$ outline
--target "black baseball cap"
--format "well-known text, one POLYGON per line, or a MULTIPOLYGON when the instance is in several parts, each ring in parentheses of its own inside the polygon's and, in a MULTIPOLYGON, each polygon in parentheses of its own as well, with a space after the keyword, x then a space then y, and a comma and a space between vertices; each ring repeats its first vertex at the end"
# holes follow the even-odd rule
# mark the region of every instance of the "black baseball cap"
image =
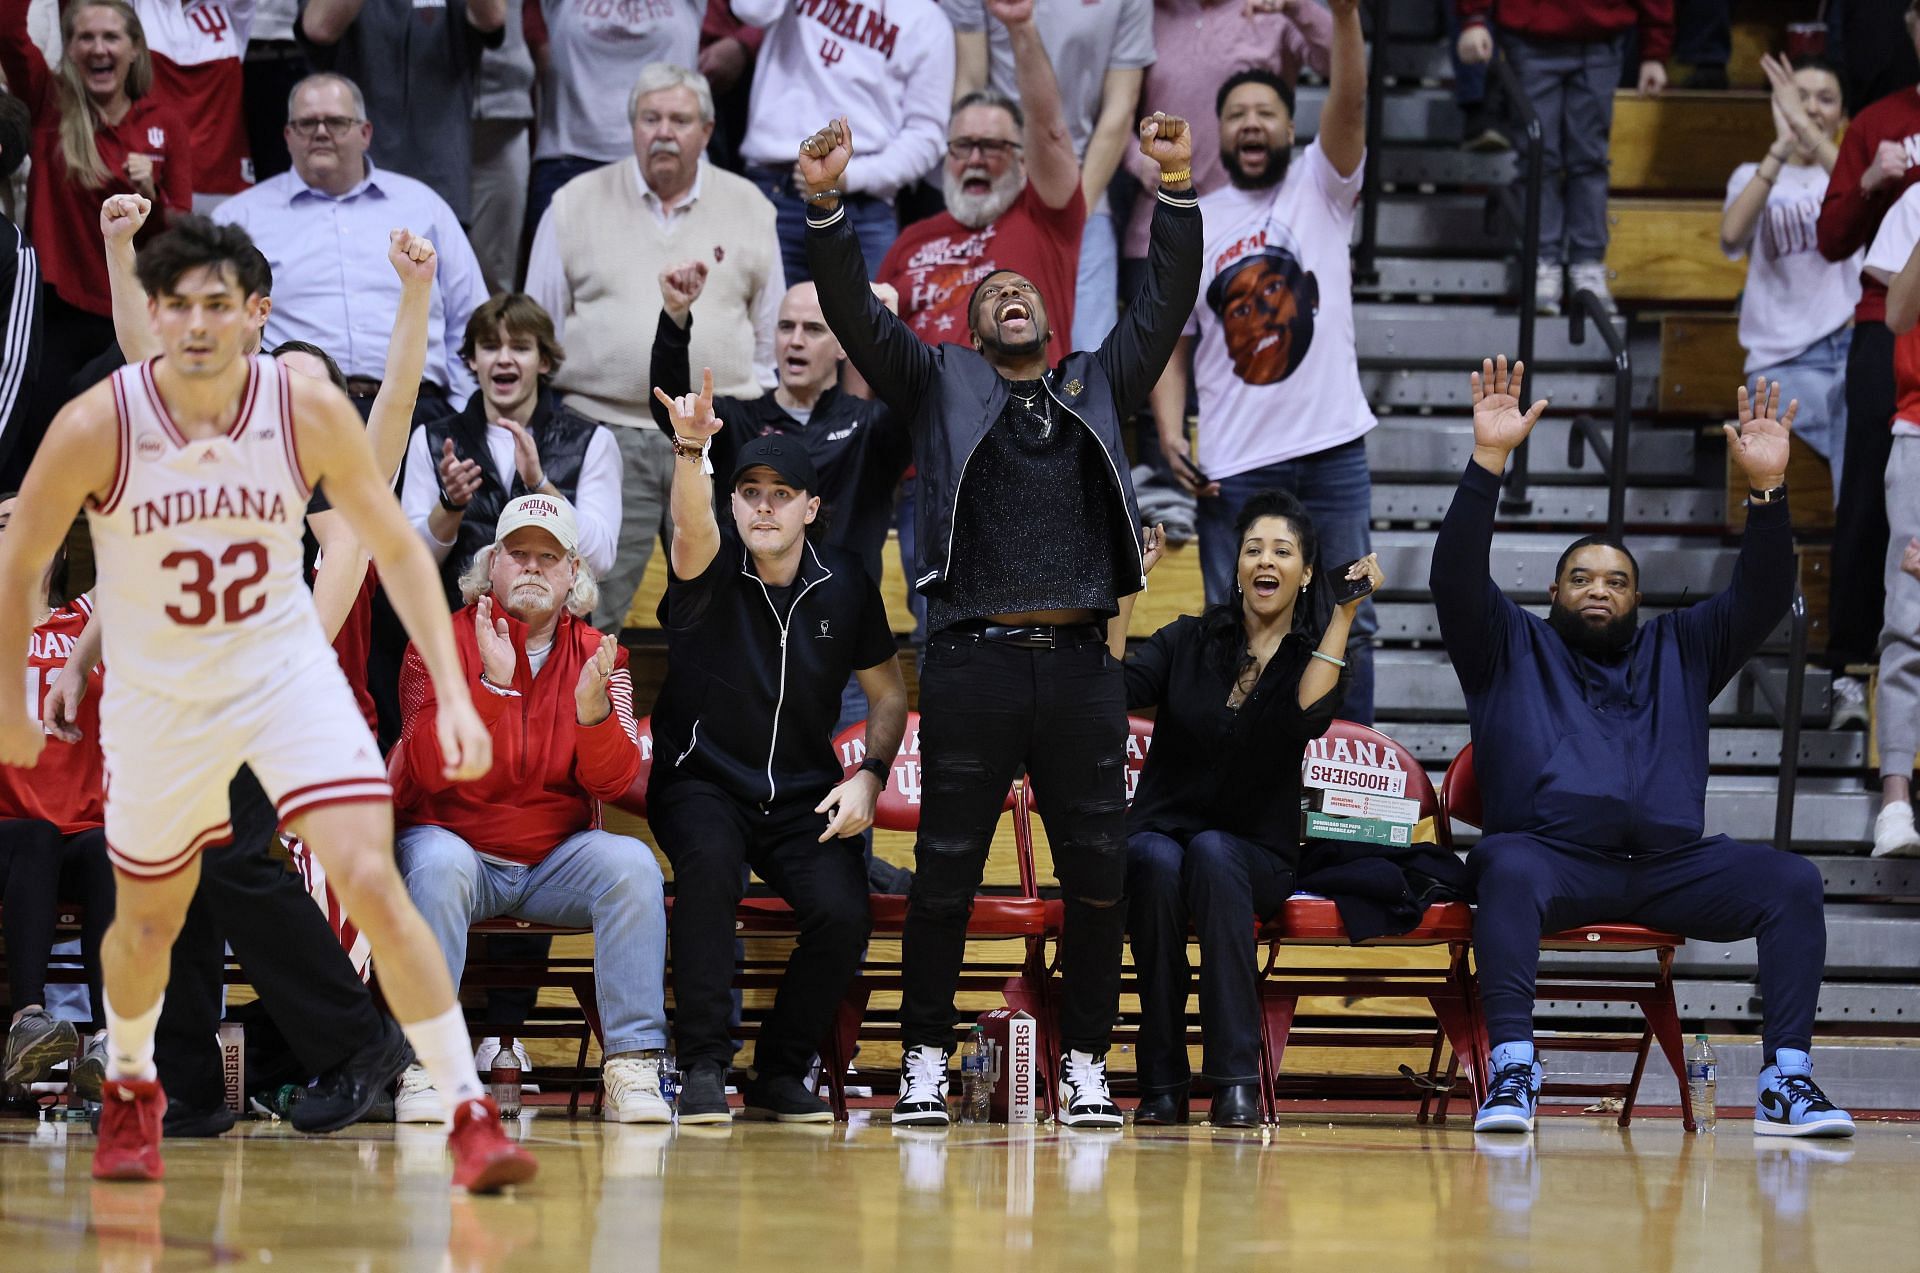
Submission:
POLYGON ((741 448, 729 483, 736 487, 747 472, 756 467, 768 467, 791 487, 811 494, 817 491, 818 479, 814 464, 801 441, 795 438, 777 435, 767 435, 752 440, 741 448))

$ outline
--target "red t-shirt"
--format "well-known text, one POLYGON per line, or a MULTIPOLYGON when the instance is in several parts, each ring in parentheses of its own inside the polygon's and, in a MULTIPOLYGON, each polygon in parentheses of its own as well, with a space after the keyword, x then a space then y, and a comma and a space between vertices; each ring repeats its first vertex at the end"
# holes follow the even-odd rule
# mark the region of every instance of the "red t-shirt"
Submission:
MULTIPOLYGON (((64 835, 101 827, 104 821, 104 768, 100 745, 99 706, 103 672, 98 667, 91 673, 79 720, 83 741, 70 744, 51 737, 31 771, 0 765, 0 818, 28 818, 52 822, 64 835)), ((83 596, 55 612, 33 630, 27 664, 29 704, 37 721, 44 718, 45 700, 93 613, 90 598, 83 596)))
MULTIPOLYGON (((1868 106, 1850 123, 1840 144, 1816 226, 1819 250, 1829 261, 1843 261, 1857 251, 1870 247, 1884 217, 1907 187, 1920 179, 1920 90, 1906 87, 1868 106), (1882 142, 1897 142, 1905 151, 1909 162, 1903 177, 1872 192, 1861 191, 1860 180, 1882 142)), ((1885 322, 1886 285, 1870 275, 1862 274, 1862 295, 1855 311, 1856 322, 1885 322)))
POLYGON ((967 307, 976 284, 996 271, 1009 270, 1025 276, 1037 285, 1051 326, 1047 361, 1055 364, 1069 352, 1080 243, 1086 215, 1084 196, 1077 187, 1069 203, 1060 209, 1049 208, 1028 183, 1012 206, 996 220, 980 230, 967 229, 946 211, 908 226, 890 248, 878 271, 877 281, 892 285, 899 293, 899 314, 927 344, 971 344, 967 307))
POLYGON ((243 93, 245 30, 235 30, 233 16, 219 0, 199 0, 182 8, 164 33, 148 27, 155 81, 154 97, 170 103, 189 128, 196 188, 200 193, 230 195, 249 189, 253 179, 243 93))
POLYGON ((0 64, 11 91, 27 105, 33 121, 28 233, 38 252, 42 274, 66 303, 104 317, 112 312, 106 264, 98 226, 101 202, 112 194, 138 193, 125 176, 129 154, 145 154, 153 160, 158 205, 135 243, 142 243, 165 228, 169 214, 190 211, 195 173, 188 131, 160 91, 151 92, 134 102, 119 124, 95 131, 96 147, 110 178, 101 188, 86 188, 68 175, 59 144, 60 105, 55 89, 55 75, 27 34, 27 0, 0 0, 0 64))

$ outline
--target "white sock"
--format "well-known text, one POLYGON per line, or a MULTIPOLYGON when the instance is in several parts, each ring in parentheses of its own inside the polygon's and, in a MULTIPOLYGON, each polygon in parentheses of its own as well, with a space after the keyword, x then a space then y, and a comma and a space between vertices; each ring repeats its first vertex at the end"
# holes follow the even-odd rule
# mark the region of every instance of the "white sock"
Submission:
POLYGON ((420 1063, 426 1068, 436 1089, 442 1094, 449 1112, 459 1103, 485 1095, 475 1068, 469 1035, 462 1011, 457 1001, 439 1016, 401 1026, 420 1063))
POLYGON ((102 1000, 107 1029, 107 1077, 116 1081, 127 1080, 145 1081, 156 1078, 154 1035, 164 1001, 164 991, 147 1012, 131 1017, 118 1014, 103 987, 102 1000))

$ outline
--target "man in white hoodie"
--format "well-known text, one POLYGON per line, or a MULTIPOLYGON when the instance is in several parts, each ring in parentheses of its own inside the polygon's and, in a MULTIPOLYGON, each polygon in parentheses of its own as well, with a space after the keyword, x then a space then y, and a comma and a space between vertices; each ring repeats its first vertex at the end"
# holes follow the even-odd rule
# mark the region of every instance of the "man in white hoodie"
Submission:
POLYGON ((933 170, 944 150, 955 63, 953 26, 934 0, 733 0, 732 11, 739 20, 766 28, 751 89, 748 126, 740 149, 749 177, 776 204, 781 252, 788 285, 809 280, 804 250, 805 186, 795 180, 794 156, 823 102, 848 119, 854 134, 871 140, 878 148, 863 153, 847 168, 842 206, 855 226, 871 278, 898 232, 893 203, 897 191, 933 170))

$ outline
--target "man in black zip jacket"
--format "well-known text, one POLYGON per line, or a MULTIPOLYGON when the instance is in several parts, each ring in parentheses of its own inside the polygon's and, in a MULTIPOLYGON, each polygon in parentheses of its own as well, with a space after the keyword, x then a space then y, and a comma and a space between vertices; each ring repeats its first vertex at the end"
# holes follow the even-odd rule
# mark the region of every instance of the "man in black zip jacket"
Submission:
POLYGON ((675 872, 671 928, 677 1053, 685 1075, 677 1115, 682 1124, 728 1121, 724 1073, 734 1050, 729 1027, 736 909, 749 865, 795 910, 801 935, 754 1053, 754 1075, 743 1091, 747 1117, 828 1122, 832 1112, 803 1082, 859 963, 870 928, 865 860, 856 835, 866 829, 905 731, 907 695, 879 589, 853 553, 808 538, 820 506, 813 463, 799 440, 773 434, 739 447, 730 472, 731 533, 724 534, 715 513, 709 453, 723 422, 714 416, 711 371, 700 394, 667 399, 676 456, 670 498, 673 532, 661 619, 668 636, 669 671, 652 716, 655 759, 648 791, 649 821, 675 872), (842 688, 852 672, 870 702, 867 762, 845 778, 832 743, 842 688))
POLYGON ((1434 545, 1430 585, 1447 651, 1467 697, 1485 835, 1468 858, 1478 902, 1473 936, 1493 1071, 1475 1131, 1531 1131, 1541 1078, 1531 1027, 1540 936, 1584 923, 1631 922, 1711 942, 1757 938, 1760 988, 1767 1010, 1755 1129, 1761 1135, 1849 1136, 1854 1126, 1813 1084, 1808 1053, 1825 953, 1822 879, 1817 867, 1790 852, 1704 833, 1710 703, 1788 613, 1797 574, 1785 482, 1793 405, 1779 419, 1779 384, 1738 391, 1739 426, 1726 425, 1730 458, 1750 486, 1747 523, 1732 580, 1722 592, 1639 625, 1639 566, 1620 542, 1601 535, 1579 539, 1561 555, 1545 621, 1513 604, 1493 581, 1489 558, 1499 486, 1507 457, 1525 438, 1547 404, 1519 409, 1523 367, 1501 358, 1472 376, 1475 450, 1434 545))
POLYGON ((1047 301, 1024 275, 999 270, 979 280, 968 307, 973 346, 928 345, 870 294, 854 228, 840 209, 838 184, 854 152, 844 118, 803 142, 798 166, 809 187, 808 259, 828 322, 854 365, 890 407, 912 423, 919 484, 917 589, 928 597, 928 641, 921 683, 924 795, 903 951, 903 1064, 895 1124, 945 1126, 946 1058, 953 1041, 954 995, 971 907, 1006 790, 1023 765, 1031 778, 1065 898, 1060 1118, 1071 1126, 1120 1126, 1105 1077, 1105 1055, 1117 1009, 1125 910, 1124 748, 1127 731, 1122 677, 1105 648, 1105 627, 1122 597, 1143 587, 1141 523, 1121 439, 1121 425, 1145 404, 1194 305, 1201 265, 1202 227, 1190 180, 1190 135, 1186 122, 1157 113, 1140 124, 1140 149, 1162 169, 1147 284, 1097 352, 1073 352, 1049 370, 1047 301))

